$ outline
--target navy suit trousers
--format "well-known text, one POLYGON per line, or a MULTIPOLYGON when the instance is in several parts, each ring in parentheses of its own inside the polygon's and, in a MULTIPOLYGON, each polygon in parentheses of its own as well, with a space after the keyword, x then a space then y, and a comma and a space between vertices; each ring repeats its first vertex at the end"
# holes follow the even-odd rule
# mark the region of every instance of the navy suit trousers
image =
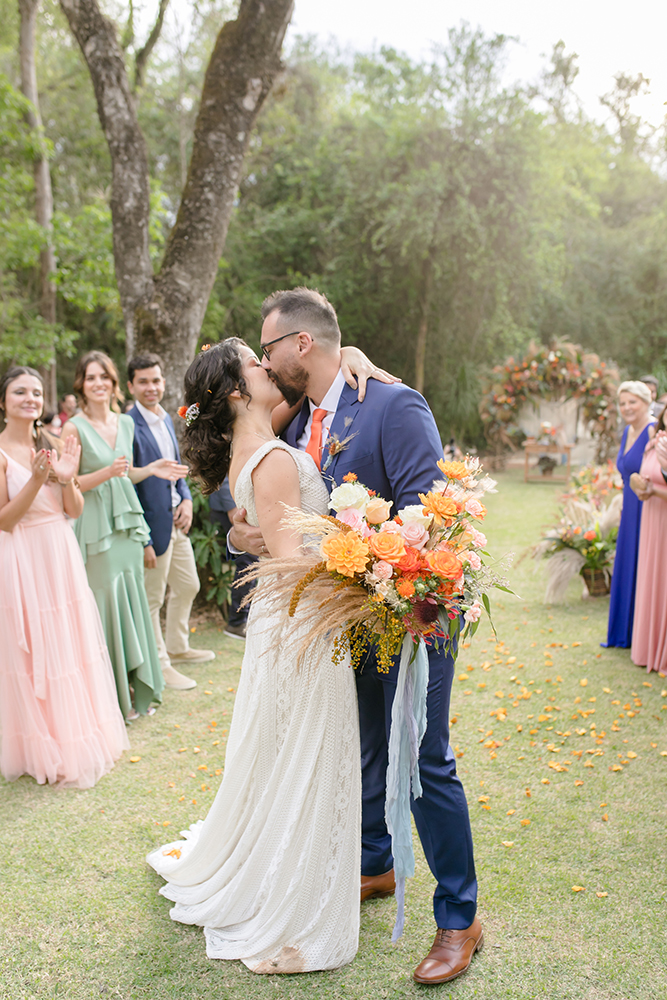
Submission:
MULTIPOLYGON (((464 791, 456 772, 455 758, 449 742, 449 714, 451 689, 455 664, 452 657, 431 648, 429 652, 429 682, 427 698, 427 728, 420 750, 419 763, 423 794, 419 799, 411 798, 411 807, 426 859, 437 883, 434 899, 434 916, 438 927, 460 929, 469 927, 475 918, 477 889, 469 815, 464 791)), ((369 657, 357 673, 362 762, 362 874, 376 876, 392 868, 391 840, 386 827, 384 812, 391 710, 396 688, 396 668, 389 674, 379 674, 374 657, 369 657)))

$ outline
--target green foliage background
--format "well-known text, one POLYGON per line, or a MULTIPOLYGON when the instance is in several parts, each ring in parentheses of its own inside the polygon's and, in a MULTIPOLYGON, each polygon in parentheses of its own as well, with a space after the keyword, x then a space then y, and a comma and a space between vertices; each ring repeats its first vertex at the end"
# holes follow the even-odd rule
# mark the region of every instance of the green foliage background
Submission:
MULTIPOLYGON (((575 98, 576 60, 558 43, 538 82, 504 88, 500 81, 508 39, 461 27, 454 29, 428 61, 417 63, 390 49, 349 56, 302 39, 295 43, 253 134, 228 239, 202 332, 202 342, 236 334, 258 345, 260 302, 273 289, 306 282, 326 292, 338 309, 345 342, 358 344, 375 360, 414 384, 417 329, 424 322, 427 332, 424 390, 445 438, 452 433, 469 444, 482 442, 478 410, 483 374, 510 354, 523 353, 529 342, 571 341, 619 365, 624 375, 667 374, 667 195, 664 130, 651 129, 633 114, 633 100, 646 81, 619 75, 614 90, 604 98, 610 118, 605 126, 586 118, 575 98)), ((123 328, 114 279, 109 201, 110 165, 86 68, 55 0, 44 0, 39 19, 39 86, 54 189, 59 328, 43 331, 36 310, 35 262, 43 236, 32 220, 31 161, 36 143, 23 122, 18 86, 17 12, 10 0, 0 0, 0 16, 6 29, 0 48, 0 147, 4 157, 0 180, 0 363, 33 360, 47 336, 57 336, 60 390, 71 386, 75 353, 99 345, 123 364, 123 328)), ((166 33, 154 53, 137 101, 147 142, 153 195, 152 251, 157 264, 177 208, 187 165, 202 76, 218 27, 233 8, 224 0, 200 0, 192 5, 189 37, 166 33)), ((137 46, 131 8, 113 7, 130 69, 137 46)))

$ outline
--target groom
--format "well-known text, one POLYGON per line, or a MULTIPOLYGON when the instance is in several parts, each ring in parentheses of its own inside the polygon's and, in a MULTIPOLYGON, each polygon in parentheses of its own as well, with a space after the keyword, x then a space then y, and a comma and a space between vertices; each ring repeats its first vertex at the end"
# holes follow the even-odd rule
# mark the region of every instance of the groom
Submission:
MULTIPOLYGON (((393 512, 419 501, 418 493, 430 491, 443 451, 434 418, 422 396, 407 386, 369 380, 363 404, 343 377, 340 368, 341 337, 335 310, 323 294, 304 288, 272 293, 262 305, 261 363, 291 405, 306 399, 284 435, 288 444, 312 454, 330 490, 352 471, 359 481, 385 499, 393 501, 393 512)), ((410 803, 427 862, 437 882, 434 898, 434 914, 438 930, 431 950, 413 973, 416 983, 433 984, 449 981, 467 970, 484 937, 476 912, 476 883, 471 832, 465 795, 457 775, 448 729, 450 695, 454 669, 453 658, 433 648, 429 650, 430 677, 427 704, 427 727, 418 758, 424 795, 410 803)), ((362 762, 362 899, 391 895, 395 889, 391 843, 384 817, 385 791, 391 707, 396 688, 397 662, 389 675, 380 673, 372 654, 357 673, 362 762)), ((236 521, 230 539, 234 546, 259 554, 261 545, 248 527, 236 521)))

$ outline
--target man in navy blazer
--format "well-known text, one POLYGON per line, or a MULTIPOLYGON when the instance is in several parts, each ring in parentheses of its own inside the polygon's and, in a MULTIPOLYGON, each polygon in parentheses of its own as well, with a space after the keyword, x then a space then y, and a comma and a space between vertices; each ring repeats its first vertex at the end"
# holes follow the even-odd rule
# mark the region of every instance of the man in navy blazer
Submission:
MULTIPOLYGON (((317 457, 329 489, 351 471, 363 484, 394 504, 393 511, 420 502, 417 494, 431 490, 443 449, 433 415, 422 396, 407 386, 370 380, 362 404, 340 373, 340 333, 334 309, 324 296, 305 288, 270 295, 263 305, 262 363, 291 405, 307 397, 284 435, 288 443, 317 457)), ((430 952, 414 972, 415 981, 426 984, 446 982, 465 972, 484 939, 476 912, 476 882, 471 831, 466 800, 449 743, 449 707, 454 668, 453 658, 431 647, 426 733, 419 753, 423 796, 411 802, 413 813, 426 858, 437 883, 434 898, 434 913, 438 929, 430 952)), ((394 891, 393 860, 384 814, 389 724, 396 685, 397 663, 390 675, 380 674, 372 654, 357 675, 362 757, 362 838, 361 899, 389 895, 394 891)), ((252 533, 235 522, 231 540, 235 546, 253 551, 252 533)))
MULTIPOLYGON (((180 672, 173 666, 207 662, 215 657, 214 651, 191 649, 189 643, 189 620, 193 601, 200 587, 192 545, 187 535, 191 527, 193 510, 191 494, 184 477, 174 483, 152 476, 135 485, 151 534, 150 542, 144 549, 144 580, 163 672, 167 687, 183 690, 194 688, 197 682, 180 672), (165 599, 167 584, 169 589, 166 612, 166 646, 160 624, 160 611, 165 599)), ((170 458, 180 462, 180 454, 172 420, 160 404, 165 387, 161 360, 158 355, 146 353, 132 358, 128 366, 128 390, 136 401, 129 413, 135 423, 133 458, 134 466, 143 466, 160 457, 170 458)))

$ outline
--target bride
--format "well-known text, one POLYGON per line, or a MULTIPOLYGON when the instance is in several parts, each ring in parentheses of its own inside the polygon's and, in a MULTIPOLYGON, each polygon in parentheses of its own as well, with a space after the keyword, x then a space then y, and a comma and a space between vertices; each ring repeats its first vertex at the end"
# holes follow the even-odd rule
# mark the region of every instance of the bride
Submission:
MULTIPOLYGON (((357 952, 359 928, 360 836, 360 752, 354 676, 348 662, 333 663, 330 644, 322 641, 310 647, 302 664, 296 665, 302 637, 297 616, 287 623, 285 608, 267 596, 253 600, 248 623, 246 649, 229 738, 223 780, 208 816, 183 833, 187 840, 169 844, 149 854, 148 862, 168 883, 159 891, 175 904, 170 914, 176 921, 203 926, 209 958, 239 959, 255 973, 292 973, 336 968, 350 962, 357 952)), ((280 527, 285 504, 326 515, 329 495, 313 459, 278 440, 272 430, 272 411, 284 399, 254 353, 242 340, 231 338, 198 355, 186 374, 186 458, 208 492, 218 486, 227 472, 237 506, 246 508, 248 522, 259 526, 272 556, 293 556, 302 546, 302 538, 280 527)))

